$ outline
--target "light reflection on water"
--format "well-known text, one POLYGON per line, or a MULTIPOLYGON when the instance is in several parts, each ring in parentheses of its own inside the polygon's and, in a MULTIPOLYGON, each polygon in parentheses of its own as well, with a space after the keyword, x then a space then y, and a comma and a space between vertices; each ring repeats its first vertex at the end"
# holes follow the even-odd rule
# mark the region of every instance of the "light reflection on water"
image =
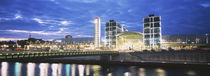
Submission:
POLYGON ((71 65, 70 64, 66 64, 65 66, 66 70, 66 76, 70 76, 70 73, 71 69, 70 71, 71 65))
POLYGON ((166 76, 165 70, 158 68, 157 70, 156 68, 157 75, 160 76, 166 76))
POLYGON ((90 74, 90 65, 86 65, 86 76, 89 76, 90 74))
POLYGON ((139 76, 146 76, 146 73, 144 68, 139 68, 139 76))
POLYGON ((53 64, 51 65, 52 71, 52 76, 62 76, 62 64, 53 64))
POLYGON ((21 76, 21 71, 22 63, 16 62, 15 65, 15 76, 21 76))
POLYGON ((76 66, 75 64, 72 64, 71 71, 71 76, 76 76, 76 73, 75 75, 76 72, 76 68, 75 70, 76 66))
POLYGON ((40 63, 39 66, 40 72, 40 76, 48 76, 48 70, 49 64, 47 63, 40 63))
POLYGON ((78 65, 79 71, 79 76, 84 76, 84 65, 78 65))
POLYGON ((130 72, 126 72, 125 71, 124 76, 130 76, 130 72))
POLYGON ((27 66, 27 76, 34 76, 35 68, 35 63, 28 63, 27 66))
POLYGON ((206 76, 210 76, 209 70, 200 72, 199 70, 194 70, 190 69, 182 70, 182 68, 178 69, 182 71, 173 70, 172 68, 172 71, 168 69, 158 68, 144 68, 137 66, 109 66, 91 65, 74 64, 70 64, 52 63, 24 63, 14 62, 16 63, 8 62, 1 62, 1 67, 0 65, 1 71, 1 73, 0 71, 1 76, 40 76, 201 76, 205 75, 206 76), (24 67, 25 66, 27 67, 24 67), (178 74, 180 75, 177 75, 178 74))
POLYGON ((6 62, 2 62, 1 65, 1 76, 7 76, 8 74, 8 63, 6 62))

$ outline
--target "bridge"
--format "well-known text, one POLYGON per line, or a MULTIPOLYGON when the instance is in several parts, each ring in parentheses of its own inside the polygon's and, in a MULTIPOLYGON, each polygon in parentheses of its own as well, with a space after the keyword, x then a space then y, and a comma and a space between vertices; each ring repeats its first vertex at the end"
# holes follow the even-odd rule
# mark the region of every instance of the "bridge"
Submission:
POLYGON ((20 52, 14 53, 0 53, 0 61, 12 60, 13 58, 13 60, 16 59, 30 59, 45 58, 53 58, 66 57, 81 56, 87 56, 102 55, 117 55, 120 53, 116 51, 65 51, 63 52, 26 52, 18 53, 20 52))
POLYGON ((107 64, 114 63, 121 64, 125 63, 138 64, 143 64, 154 63, 159 64, 157 65, 164 64, 199 64, 210 65, 210 51, 199 50, 197 51, 186 50, 184 51, 172 51, 152 52, 128 52, 108 51, 73 51, 53 52, 16 52, 7 53, 9 52, 4 53, 0 53, 0 62, 3 61, 22 62, 44 62, 51 63, 49 62, 56 63, 88 63, 92 64, 90 63, 96 64, 94 63, 107 64))

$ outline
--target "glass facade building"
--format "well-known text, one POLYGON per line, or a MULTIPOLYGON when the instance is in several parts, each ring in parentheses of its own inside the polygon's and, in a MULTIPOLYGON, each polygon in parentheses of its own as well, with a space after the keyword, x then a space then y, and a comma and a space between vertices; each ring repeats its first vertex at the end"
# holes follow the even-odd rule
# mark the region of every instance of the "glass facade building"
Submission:
POLYGON ((110 48, 114 48, 114 47, 116 44, 116 36, 117 34, 128 30, 124 28, 124 27, 114 20, 109 20, 111 21, 107 22, 105 28, 106 26, 105 31, 106 36, 105 34, 106 42, 106 46, 108 46, 110 48))
POLYGON ((129 31, 125 32, 117 34, 117 44, 116 42, 117 46, 118 47, 116 47, 118 51, 126 52, 127 51, 131 51, 138 50, 142 51, 143 47, 144 47, 143 44, 143 36, 141 32, 132 31, 129 31))
POLYGON ((150 16, 143 19, 143 39, 145 47, 145 49, 156 49, 160 48, 161 44, 162 35, 161 32, 161 17, 159 16, 154 16, 154 14, 150 14, 152 15, 148 15, 150 16))

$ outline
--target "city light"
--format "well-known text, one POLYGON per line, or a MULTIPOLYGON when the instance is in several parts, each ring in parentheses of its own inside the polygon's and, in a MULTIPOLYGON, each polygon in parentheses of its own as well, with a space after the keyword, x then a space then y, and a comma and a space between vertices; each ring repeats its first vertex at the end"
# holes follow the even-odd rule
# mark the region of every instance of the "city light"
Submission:
POLYGON ((209 41, 210 37, 210 25, 210 18, 209 14, 210 2, 206 0, 164 0, 166 1, 158 0, 96 0, 18 0, 13 1, 7 0, 0 0, 0 60, 1 76, 50 76, 48 75, 55 76, 168 76, 172 75, 177 76, 204 76, 202 75, 210 76, 210 72, 208 71, 210 63, 210 45, 209 41))

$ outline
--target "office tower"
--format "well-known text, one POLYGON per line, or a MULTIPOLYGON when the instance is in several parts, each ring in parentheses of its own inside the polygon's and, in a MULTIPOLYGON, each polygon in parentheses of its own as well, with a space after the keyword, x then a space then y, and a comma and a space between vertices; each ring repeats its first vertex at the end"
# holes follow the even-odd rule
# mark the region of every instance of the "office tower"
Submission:
POLYGON ((95 48, 99 48, 100 46, 100 42, 101 32, 101 28, 100 17, 96 17, 94 20, 95 27, 94 30, 94 44, 95 48))
POLYGON ((154 14, 150 14, 149 17, 144 18, 143 21, 143 39, 145 47, 145 49, 159 49, 161 45, 161 40, 162 36, 161 31, 161 16, 154 16, 154 14))
POLYGON ((107 22, 105 28, 106 26, 105 32, 106 36, 105 34, 106 40, 106 45, 110 48, 114 48, 116 44, 116 36, 117 34, 128 30, 126 29, 117 22, 113 20, 109 20, 111 21, 107 22))

